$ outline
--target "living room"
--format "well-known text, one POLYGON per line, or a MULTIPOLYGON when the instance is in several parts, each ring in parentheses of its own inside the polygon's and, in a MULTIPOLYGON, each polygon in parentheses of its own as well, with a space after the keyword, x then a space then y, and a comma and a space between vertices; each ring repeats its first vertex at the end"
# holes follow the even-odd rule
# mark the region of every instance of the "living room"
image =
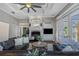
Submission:
POLYGON ((79 4, 77 3, 0 3, 0 55, 5 56, 53 56, 66 55, 64 56, 71 55, 69 56, 74 55, 79 55, 79 42, 78 44, 79 38, 79 16, 78 18, 79 14, 79 4))

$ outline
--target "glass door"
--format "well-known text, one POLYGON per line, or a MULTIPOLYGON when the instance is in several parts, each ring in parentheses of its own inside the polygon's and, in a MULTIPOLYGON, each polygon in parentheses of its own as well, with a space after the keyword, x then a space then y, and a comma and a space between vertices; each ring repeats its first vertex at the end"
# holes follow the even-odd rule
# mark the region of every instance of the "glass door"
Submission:
POLYGON ((79 40, 79 14, 77 14, 71 17, 71 23, 72 33, 71 36, 72 34, 72 39, 76 41, 77 43, 79 40))
POLYGON ((77 28, 77 34, 76 32, 77 36, 76 34, 78 43, 79 41, 79 21, 77 24, 76 30, 77 28))

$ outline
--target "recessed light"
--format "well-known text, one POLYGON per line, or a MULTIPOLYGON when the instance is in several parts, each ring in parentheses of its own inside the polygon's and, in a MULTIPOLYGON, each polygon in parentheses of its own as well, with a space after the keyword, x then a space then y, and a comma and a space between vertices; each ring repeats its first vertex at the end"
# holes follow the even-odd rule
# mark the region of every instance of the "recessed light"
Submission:
POLYGON ((15 14, 15 12, 13 11, 10 13, 15 14))

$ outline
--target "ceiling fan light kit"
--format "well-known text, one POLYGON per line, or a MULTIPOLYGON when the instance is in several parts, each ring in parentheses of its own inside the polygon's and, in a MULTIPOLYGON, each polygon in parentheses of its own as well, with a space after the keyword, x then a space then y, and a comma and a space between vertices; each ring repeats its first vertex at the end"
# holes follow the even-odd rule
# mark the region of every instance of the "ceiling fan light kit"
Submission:
POLYGON ((32 6, 32 4, 30 3, 26 3, 26 7, 29 8, 33 7, 32 6))

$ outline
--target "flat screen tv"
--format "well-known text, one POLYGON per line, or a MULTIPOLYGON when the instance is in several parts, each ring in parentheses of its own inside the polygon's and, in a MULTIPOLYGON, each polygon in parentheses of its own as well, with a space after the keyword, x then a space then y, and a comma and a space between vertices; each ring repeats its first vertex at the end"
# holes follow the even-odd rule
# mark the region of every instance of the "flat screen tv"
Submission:
POLYGON ((51 28, 45 28, 43 32, 45 33, 43 34, 53 34, 53 29, 51 28))

